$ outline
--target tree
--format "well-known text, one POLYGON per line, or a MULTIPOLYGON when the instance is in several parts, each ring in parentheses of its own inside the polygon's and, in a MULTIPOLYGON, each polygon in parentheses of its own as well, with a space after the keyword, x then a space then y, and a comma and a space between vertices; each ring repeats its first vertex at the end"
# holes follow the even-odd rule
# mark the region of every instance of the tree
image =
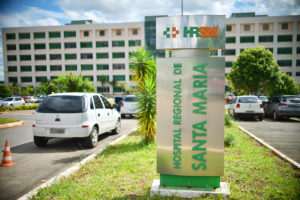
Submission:
POLYGON ((29 96, 33 95, 34 90, 33 87, 34 86, 28 86, 26 87, 21 89, 21 96, 29 96))
POLYGON ((0 84, 0 97, 3 98, 7 97, 12 96, 12 92, 10 88, 9 86, 8 88, 8 86, 4 84, 0 84))
POLYGON ((12 95, 17 96, 19 95, 19 90, 20 92, 21 87, 15 83, 12 84, 14 85, 9 86, 11 91, 12 91, 12 95))
POLYGON ((278 85, 276 85, 276 87, 271 88, 270 91, 269 95, 272 96, 282 94, 297 95, 299 92, 299 87, 296 83, 295 80, 285 73, 281 73, 280 76, 280 81, 278 81, 278 85))
POLYGON ((234 91, 239 94, 251 94, 258 95, 263 93, 268 94, 271 88, 279 84, 280 80, 279 76, 280 74, 280 69, 275 60, 272 53, 268 50, 263 47, 257 47, 255 48, 247 49, 242 52, 238 57, 236 61, 233 61, 233 66, 227 78, 231 81, 234 91))
POLYGON ((88 79, 84 78, 82 74, 81 74, 78 76, 74 75, 71 73, 69 73, 69 74, 65 76, 66 75, 59 74, 57 79, 57 83, 59 87, 59 89, 58 87, 59 92, 94 92, 95 90, 93 83, 88 79))

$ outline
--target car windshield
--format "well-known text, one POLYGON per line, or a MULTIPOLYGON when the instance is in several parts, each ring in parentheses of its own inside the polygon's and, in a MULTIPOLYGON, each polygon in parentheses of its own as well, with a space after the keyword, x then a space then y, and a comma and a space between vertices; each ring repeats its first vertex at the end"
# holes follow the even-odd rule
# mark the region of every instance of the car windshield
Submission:
POLYGON ((261 100, 268 100, 267 97, 258 97, 260 101, 261 100))
POLYGON ((258 98, 254 97, 240 97, 238 102, 241 103, 258 103, 258 98))
POLYGON ((14 98, 10 97, 6 98, 2 101, 13 101, 14 98))
POLYGON ((137 102, 137 97, 124 97, 126 98, 122 101, 131 102, 137 102))
POLYGON ((46 113, 79 113, 83 112, 86 108, 86 101, 84 97, 80 96, 47 96, 42 102, 37 109, 37 112, 46 113))
POLYGON ((283 98, 283 102, 289 102, 296 103, 300 103, 300 96, 284 96, 283 98))

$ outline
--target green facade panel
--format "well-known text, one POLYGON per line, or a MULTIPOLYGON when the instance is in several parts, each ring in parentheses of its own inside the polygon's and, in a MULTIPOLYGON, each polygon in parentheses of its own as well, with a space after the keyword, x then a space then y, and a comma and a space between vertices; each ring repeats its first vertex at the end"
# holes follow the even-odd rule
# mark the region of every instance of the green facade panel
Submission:
POLYGON ((84 70, 82 71, 87 70, 93 70, 93 65, 81 65, 81 70, 84 70))
POLYGON ((66 65, 65 68, 66 71, 77 71, 77 65, 66 65))
POLYGON ((45 37, 45 33, 43 32, 35 32, 34 35, 34 39, 46 38, 45 37))
POLYGON ((60 38, 61 37, 61 33, 59 32, 49 32, 49 38, 60 38))
POLYGON ((19 39, 30 39, 30 33, 19 33, 19 39))
POLYGON ((61 43, 50 43, 49 46, 50 49, 61 49, 61 43))

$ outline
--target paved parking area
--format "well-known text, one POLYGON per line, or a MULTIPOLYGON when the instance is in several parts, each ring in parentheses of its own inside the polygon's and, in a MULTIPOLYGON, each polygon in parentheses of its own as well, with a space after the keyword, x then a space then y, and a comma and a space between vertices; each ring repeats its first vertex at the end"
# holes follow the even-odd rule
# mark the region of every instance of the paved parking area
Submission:
POLYGON ((300 119, 296 118, 291 118, 293 119, 289 119, 278 121, 274 121, 270 119, 265 119, 262 121, 250 120, 243 120, 239 122, 240 126, 260 138, 273 147, 300 164, 300 119))

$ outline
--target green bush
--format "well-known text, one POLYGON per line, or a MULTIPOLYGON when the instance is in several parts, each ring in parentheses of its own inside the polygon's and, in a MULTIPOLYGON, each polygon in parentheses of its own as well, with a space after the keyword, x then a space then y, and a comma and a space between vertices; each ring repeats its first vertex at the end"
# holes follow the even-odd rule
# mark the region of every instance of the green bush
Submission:
POLYGON ((7 111, 22 110, 35 110, 38 106, 38 104, 34 104, 32 105, 24 105, 13 107, 8 107, 0 106, 0 112, 7 111))
POLYGON ((226 127, 231 127, 233 125, 233 121, 232 117, 228 114, 225 114, 224 121, 226 127))
POLYGON ((233 146, 235 142, 235 138, 234 135, 230 134, 226 134, 228 135, 225 135, 224 143, 225 147, 229 147, 233 146))

